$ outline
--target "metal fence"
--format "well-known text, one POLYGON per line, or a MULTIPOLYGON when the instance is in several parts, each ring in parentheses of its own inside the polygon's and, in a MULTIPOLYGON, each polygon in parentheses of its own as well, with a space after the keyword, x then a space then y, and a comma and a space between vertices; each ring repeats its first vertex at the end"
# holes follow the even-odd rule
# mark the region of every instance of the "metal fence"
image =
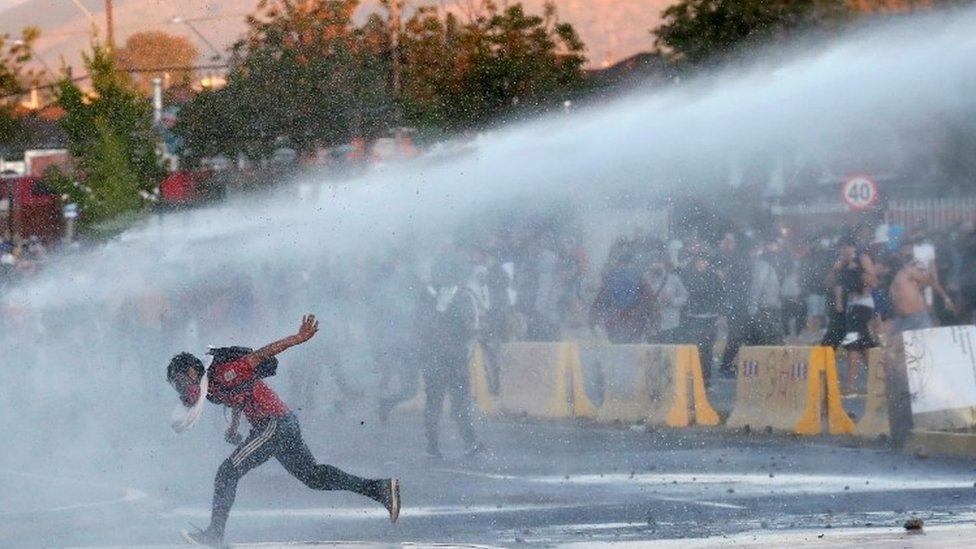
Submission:
POLYGON ((941 230, 952 228, 967 222, 976 223, 976 197, 950 197, 952 198, 930 199, 895 200, 888 202, 885 216, 886 222, 890 224, 896 223, 909 228, 923 223, 928 229, 941 230))

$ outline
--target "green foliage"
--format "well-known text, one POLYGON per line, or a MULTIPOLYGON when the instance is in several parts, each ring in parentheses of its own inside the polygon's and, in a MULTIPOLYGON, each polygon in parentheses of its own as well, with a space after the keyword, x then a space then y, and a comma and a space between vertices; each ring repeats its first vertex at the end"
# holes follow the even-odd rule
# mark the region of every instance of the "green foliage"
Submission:
POLYGON ((40 35, 39 30, 33 27, 28 27, 23 30, 19 38, 14 39, 7 35, 0 35, 0 148, 19 148, 29 137, 29 132, 23 121, 13 113, 17 102, 28 89, 32 81, 38 76, 27 68, 27 63, 32 59, 34 43, 40 35))
POLYGON ((261 2, 261 15, 249 17, 249 34, 234 47, 235 66, 224 89, 205 92, 183 107, 176 131, 184 137, 190 154, 196 157, 243 152, 253 157, 267 157, 278 145, 286 145, 301 151, 313 150, 316 145, 343 142, 355 136, 369 137, 382 131, 391 110, 392 100, 387 81, 389 70, 387 37, 382 22, 374 17, 362 27, 355 27, 351 17, 359 0, 285 0, 277 3, 261 2))
POLYGON ((140 31, 129 36, 123 47, 116 50, 115 58, 120 68, 140 70, 130 75, 134 83, 141 92, 148 95, 152 93, 152 79, 168 74, 174 85, 185 86, 190 84, 194 76, 192 70, 177 70, 173 67, 188 67, 194 65, 199 55, 198 50, 188 38, 159 31, 140 31), (145 72, 146 68, 169 67, 169 69, 156 72, 145 72))
POLYGON ((13 109, 4 105, 0 105, 0 154, 4 154, 4 149, 12 150, 21 149, 25 143, 29 141, 32 133, 22 119, 14 114, 13 109))
POLYGON ((152 128, 150 102, 137 91, 124 73, 118 72, 110 55, 96 44, 91 55, 85 55, 85 64, 92 77, 92 94, 87 95, 75 84, 67 80, 60 82, 59 104, 67 113, 59 123, 67 138, 69 150, 75 160, 77 186, 72 178, 55 178, 54 184, 58 191, 68 195, 81 209, 83 226, 92 230, 124 215, 140 211, 146 204, 146 197, 154 191, 162 175, 152 128))
POLYGON ((190 157, 201 157, 242 152, 252 157, 268 157, 277 146, 287 145, 303 153, 321 145, 335 145, 359 137, 371 139, 405 123, 439 131, 454 131, 484 125, 505 116, 544 108, 564 99, 564 94, 583 85, 584 46, 572 26, 559 22, 551 5, 540 15, 528 15, 518 2, 503 9, 488 1, 465 22, 434 7, 420 7, 404 25, 399 49, 402 89, 398 98, 393 94, 391 44, 388 20, 375 14, 359 27, 351 20, 359 0, 284 0, 259 4, 259 14, 248 18, 249 31, 234 48, 234 67, 224 89, 205 92, 183 107, 176 130, 185 140, 190 157))
POLYGON ((661 25, 652 31, 656 37, 655 46, 672 61, 691 65, 724 60, 744 46, 753 45, 784 37, 847 13, 848 8, 845 2, 829 0, 683 0, 664 9, 661 25))
POLYGON ((402 44, 404 67, 402 104, 408 121, 421 126, 461 129, 483 125, 507 115, 541 109, 565 99, 564 95, 579 89, 583 82, 584 46, 572 25, 558 22, 553 4, 547 4, 543 15, 528 15, 519 2, 501 9, 495 2, 486 2, 482 10, 464 24, 452 15, 443 16, 433 7, 419 9, 406 24, 402 44))
POLYGON ((26 65, 33 57, 33 43, 40 37, 40 31, 35 27, 27 27, 22 32, 20 37, 16 39, 11 38, 9 34, 0 35, 0 95, 6 96, 12 94, 22 93, 27 89, 28 81, 37 76, 27 69, 26 65))

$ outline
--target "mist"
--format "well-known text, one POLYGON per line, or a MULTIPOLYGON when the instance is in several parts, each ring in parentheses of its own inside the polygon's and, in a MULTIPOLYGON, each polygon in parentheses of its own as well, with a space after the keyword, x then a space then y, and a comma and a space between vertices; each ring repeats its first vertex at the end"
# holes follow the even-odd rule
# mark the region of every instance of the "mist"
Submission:
MULTIPOLYGON (((323 319, 323 337, 315 346, 282 356, 283 364, 331 360, 340 353, 343 376, 368 396, 377 382, 361 327, 372 297, 361 277, 369 262, 404 255, 420 275, 438 251, 461 234, 503 221, 510 212, 558 217, 568 211, 591 243, 594 266, 599 266, 609 241, 620 232, 653 229, 653 211, 674 195, 708 197, 733 183, 736 162, 758 152, 810 150, 827 158, 871 158, 903 150, 906 161, 932 162, 931 140, 915 141, 911 132, 935 119, 965 118, 976 112, 976 10, 962 10, 860 28, 831 43, 803 42, 784 53, 655 90, 637 91, 613 100, 485 132, 454 154, 373 167, 354 179, 335 180, 310 172, 267 193, 234 198, 209 208, 154 216, 98 248, 51 259, 44 273, 6 293, 0 305, 18 311, 18 322, 0 333, 4 368, 0 369, 0 422, 4 431, 0 467, 26 473, 57 464, 78 477, 106 479, 121 486, 136 486, 151 499, 175 484, 209 485, 213 462, 228 451, 219 439, 225 421, 213 406, 195 431, 177 438, 168 428, 168 411, 178 401, 165 380, 165 365, 173 354, 185 350, 202 355, 208 344, 257 346, 296 330, 302 312, 314 312, 323 319), (174 329, 153 333, 137 328, 125 310, 137 311, 144 296, 189 291, 191 307, 173 312, 181 320, 174 329), (221 323, 201 311, 215 307, 207 292, 192 292, 215 285, 224 288, 221 323), (245 323, 236 311, 253 310, 245 323), (854 130, 859 140, 838 139, 854 130)), ((47 494, 7 493, 0 487, 0 508, 26 509, 41 505, 47 494)), ((336 399, 338 382, 327 374, 319 395, 324 407, 336 399)), ((289 397, 287 376, 270 382, 289 397)))

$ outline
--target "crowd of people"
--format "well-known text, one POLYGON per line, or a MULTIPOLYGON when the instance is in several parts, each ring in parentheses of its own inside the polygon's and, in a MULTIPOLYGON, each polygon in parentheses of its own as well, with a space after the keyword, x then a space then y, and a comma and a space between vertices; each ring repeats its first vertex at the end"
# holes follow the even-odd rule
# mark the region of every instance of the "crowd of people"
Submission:
POLYGON ((970 225, 936 233, 917 226, 909 232, 898 226, 861 224, 796 238, 784 229, 762 236, 730 229, 712 242, 693 235, 680 240, 620 239, 614 247, 604 268, 591 310, 591 325, 602 327, 612 342, 696 343, 707 380, 714 366, 720 375, 735 375, 735 358, 741 345, 778 345, 788 341, 842 348, 851 364, 845 392, 855 393, 859 366, 866 363, 866 350, 879 345, 880 336, 893 332, 972 322, 976 295, 976 234, 970 225), (725 348, 713 364, 713 352, 721 332, 725 348))
MULTIPOLYGON (((698 345, 705 375, 735 376, 737 352, 742 345, 777 345, 786 341, 842 348, 853 365, 845 390, 855 392, 858 366, 884 333, 972 321, 976 292, 976 233, 970 225, 940 232, 867 224, 799 236, 783 228, 759 233, 729 224, 722 231, 687 231, 668 239, 639 234, 618 238, 608 251, 586 249, 587 233, 575 223, 536 219, 509 222, 424 247, 402 243, 397 247, 291 262, 279 258, 214 273, 195 263, 176 269, 167 268, 138 295, 121 294, 107 302, 79 302, 32 311, 0 301, 0 337, 7 354, 26 364, 39 364, 37 377, 42 380, 44 365, 59 365, 81 347, 113 350, 90 368, 116 365, 148 401, 168 402, 154 375, 143 375, 147 356, 165 357, 174 349, 200 349, 209 344, 246 344, 245 338, 264 337, 309 309, 316 312, 324 328, 316 343, 295 353, 308 367, 289 369, 286 391, 302 413, 340 412, 365 398, 375 403, 384 422, 398 404, 416 397, 423 378, 430 409, 439 411, 445 398, 451 401, 469 452, 480 448, 468 415, 466 366, 472 345, 479 342, 485 353, 489 390, 498 392, 500 349, 508 341, 608 340, 615 343, 682 343, 698 345), (599 271, 591 269, 591 252, 607 255, 599 271)), ((24 280, 44 269, 45 251, 38 241, 16 247, 2 246, 0 281, 24 280)), ((427 416, 429 453, 438 454, 438 413, 427 416)))

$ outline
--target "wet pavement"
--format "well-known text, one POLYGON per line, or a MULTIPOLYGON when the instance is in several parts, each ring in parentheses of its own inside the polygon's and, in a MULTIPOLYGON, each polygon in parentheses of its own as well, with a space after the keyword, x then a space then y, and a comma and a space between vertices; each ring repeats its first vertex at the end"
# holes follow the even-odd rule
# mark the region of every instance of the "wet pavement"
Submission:
MULTIPOLYGON (((398 475, 402 480, 404 508, 399 524, 390 526, 382 509, 352 494, 313 492, 292 478, 274 461, 262 466, 243 479, 228 528, 228 541, 237 543, 359 541, 392 544, 408 542, 471 544, 498 546, 625 542, 696 538, 701 543, 758 535, 832 535, 861 528, 880 535, 915 515, 932 527, 972 523, 976 517, 976 462, 945 459, 922 459, 876 447, 852 447, 843 439, 734 434, 719 428, 678 430, 596 426, 572 422, 484 422, 478 428, 490 451, 475 459, 464 459, 451 425, 445 426, 445 460, 430 460, 424 456, 419 417, 397 417, 390 426, 376 426, 367 412, 338 418, 302 418, 306 439, 319 459, 364 476, 398 475)), ((179 529, 208 523, 211 480, 217 465, 233 448, 219 443, 219 417, 201 428, 195 439, 178 439, 168 447, 140 446, 129 450, 133 467, 117 466, 80 478, 50 462, 0 467, 0 546, 132 546, 177 543, 179 529)))

